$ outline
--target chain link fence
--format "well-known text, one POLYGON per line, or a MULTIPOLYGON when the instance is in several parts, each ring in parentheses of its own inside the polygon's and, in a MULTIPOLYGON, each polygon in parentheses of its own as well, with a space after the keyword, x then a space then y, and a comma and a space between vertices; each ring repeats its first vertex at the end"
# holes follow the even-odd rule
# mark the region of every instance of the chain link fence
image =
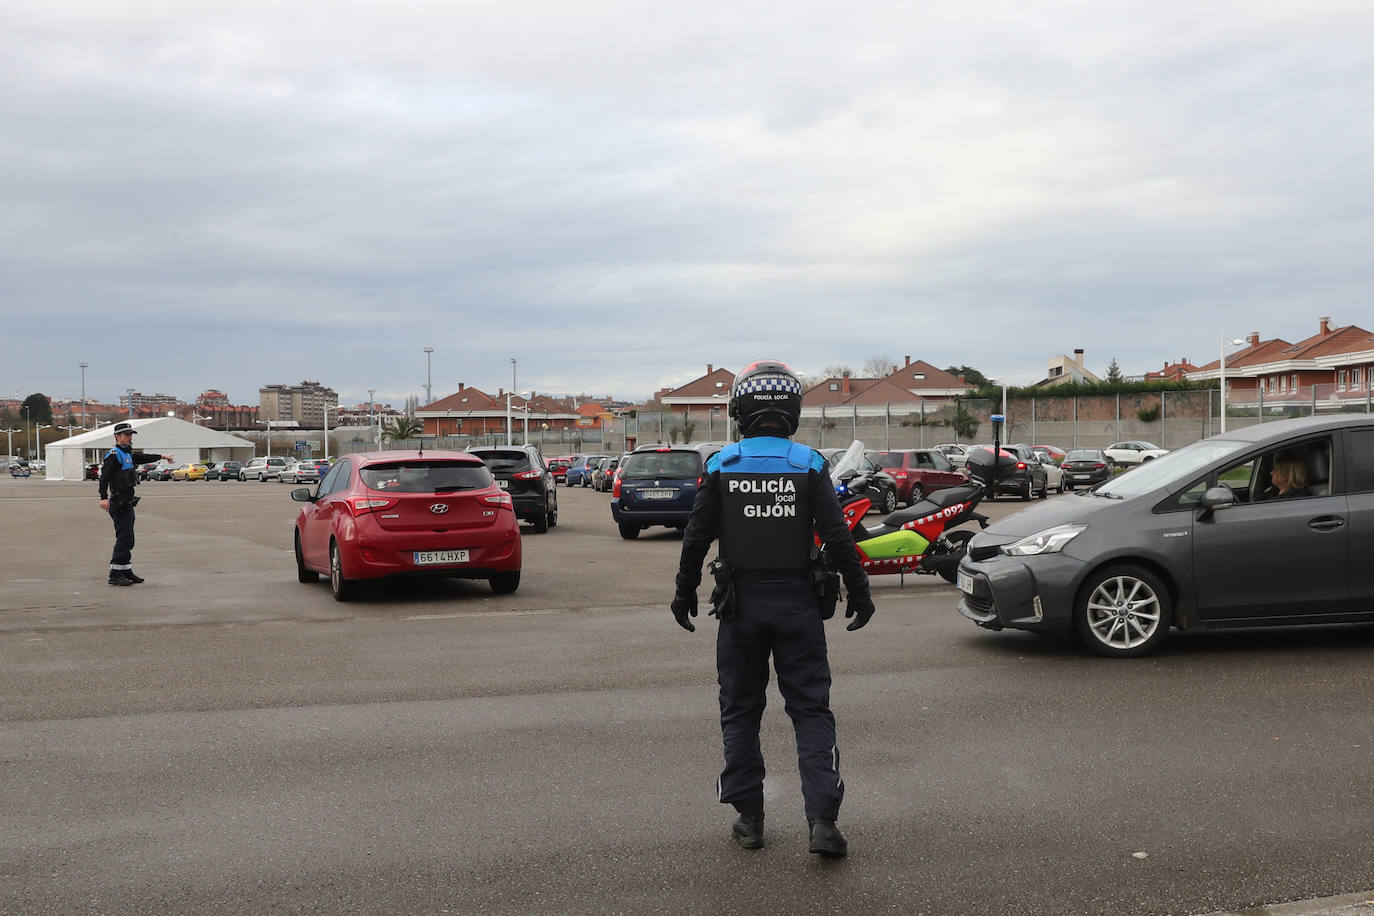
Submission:
MULTIPOLYGON (((817 448, 844 447, 857 438, 873 449, 924 448, 946 443, 978 444, 992 441, 991 415, 1004 412, 1006 419, 1001 441, 1053 445, 1063 448, 1099 448, 1124 440, 1144 440, 1172 450, 1221 432, 1221 398, 1218 390, 1184 390, 1113 395, 1040 396, 999 400, 971 398, 896 404, 805 408, 795 439, 817 448)), ((639 410, 596 427, 551 429, 515 424, 512 442, 534 444, 545 456, 579 453, 615 454, 638 445, 731 441, 735 433, 723 407, 682 410, 639 410)), ((1330 411, 1374 413, 1371 393, 1328 384, 1309 386, 1273 397, 1257 391, 1231 395, 1225 404, 1228 429, 1330 411)), ((461 450, 475 446, 507 444, 507 433, 378 441, 365 428, 330 430, 330 456, 382 449, 419 449, 461 450)), ((298 431, 273 435, 273 453, 306 457, 294 448, 297 441, 307 440, 307 451, 317 458, 323 455, 321 431, 306 434, 298 431)), ((244 435, 265 453, 265 433, 244 435)))

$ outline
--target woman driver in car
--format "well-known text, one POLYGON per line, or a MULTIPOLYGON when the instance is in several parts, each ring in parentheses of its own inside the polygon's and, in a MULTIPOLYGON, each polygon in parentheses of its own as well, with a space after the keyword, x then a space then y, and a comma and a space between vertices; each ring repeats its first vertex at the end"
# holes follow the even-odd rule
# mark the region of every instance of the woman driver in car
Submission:
POLYGON ((1312 495, 1307 485, 1306 469, 1302 460, 1291 452, 1281 452, 1276 457, 1270 473, 1272 488, 1277 492, 1271 494, 1270 498, 1281 499, 1303 497, 1312 495))

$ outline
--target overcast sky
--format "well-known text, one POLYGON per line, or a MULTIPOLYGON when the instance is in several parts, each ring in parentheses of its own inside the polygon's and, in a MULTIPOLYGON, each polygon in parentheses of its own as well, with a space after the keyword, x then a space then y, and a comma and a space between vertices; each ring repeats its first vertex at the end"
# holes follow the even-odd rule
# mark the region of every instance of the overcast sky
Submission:
POLYGON ((112 401, 128 387, 187 398, 217 386, 236 403, 256 403, 260 384, 321 380, 349 402, 422 395, 430 345, 436 399, 463 382, 492 391, 511 384, 511 357, 518 359, 520 389, 636 397, 762 356, 784 359, 806 374, 880 355, 970 366, 1019 384, 1041 378, 1049 357, 1084 347, 1089 369, 1140 374, 1178 357, 1215 360, 1222 335, 1303 338, 1322 317, 1372 327, 1370 250, 1374 249, 1374 4, 1362 2, 814 2, 327 2, 47 1, 0 4, 0 291, 4 312, 0 393, 79 397, 84 360, 88 396, 112 401))

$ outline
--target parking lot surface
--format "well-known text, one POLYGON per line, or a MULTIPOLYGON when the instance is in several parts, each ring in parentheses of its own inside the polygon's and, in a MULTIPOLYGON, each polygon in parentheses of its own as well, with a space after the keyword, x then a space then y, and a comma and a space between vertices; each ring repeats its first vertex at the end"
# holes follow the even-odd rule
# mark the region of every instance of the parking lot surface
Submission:
MULTIPOLYGON (((1100 660, 1066 640, 978 630, 954 611, 955 589, 936 577, 875 577, 876 618, 861 632, 829 627, 851 858, 831 863, 809 856, 790 728, 775 692, 765 719, 769 846, 751 854, 735 847, 712 787, 721 761, 714 676, 714 621, 702 614, 695 635, 678 629, 667 610, 681 536, 660 528, 624 542, 611 521, 607 494, 560 489, 560 526, 543 536, 525 530, 525 572, 519 592, 498 597, 480 582, 418 581, 366 589, 356 603, 335 603, 326 585, 295 582, 288 485, 227 482, 151 483, 141 489, 134 567, 148 583, 118 590, 104 585, 113 532, 97 503, 94 483, 0 480, 0 740, 5 790, 0 796, 0 913, 519 912, 556 913, 1209 913, 1303 900, 1286 914, 1360 905, 1359 892, 1374 885, 1370 627, 1175 635, 1157 656, 1131 661, 1100 660)), ((1023 505, 1002 500, 983 508, 996 519, 1023 505)))

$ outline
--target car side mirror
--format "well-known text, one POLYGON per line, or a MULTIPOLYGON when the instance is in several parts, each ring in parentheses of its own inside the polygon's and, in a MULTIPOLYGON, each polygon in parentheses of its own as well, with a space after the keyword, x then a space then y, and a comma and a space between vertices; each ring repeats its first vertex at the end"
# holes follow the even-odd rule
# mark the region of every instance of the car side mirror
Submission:
POLYGON ((316 499, 310 488, 299 488, 291 491, 290 496, 293 501, 304 502, 312 502, 316 499))
POLYGON ((1217 510, 1231 508, 1235 503, 1235 495, 1229 486, 1220 485, 1206 489, 1200 501, 1200 505, 1205 515, 1217 510))

